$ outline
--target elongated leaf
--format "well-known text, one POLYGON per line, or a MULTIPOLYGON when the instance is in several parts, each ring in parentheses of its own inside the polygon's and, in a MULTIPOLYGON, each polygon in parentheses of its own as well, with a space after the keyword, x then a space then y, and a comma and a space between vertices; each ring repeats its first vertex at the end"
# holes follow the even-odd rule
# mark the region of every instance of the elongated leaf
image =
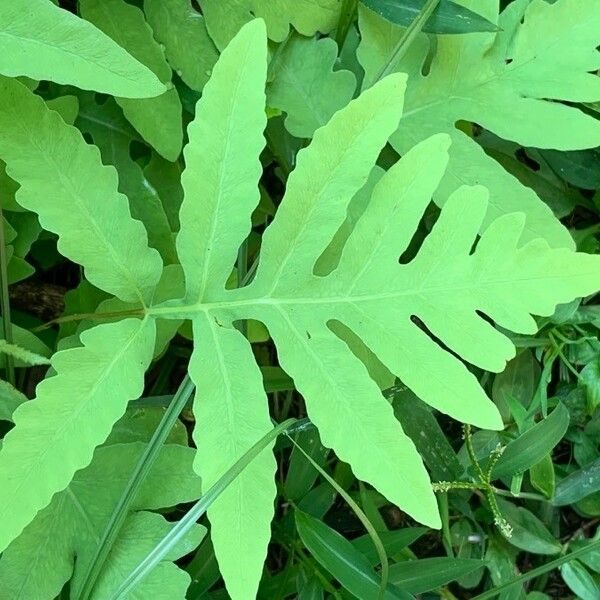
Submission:
MULTIPOLYGON (((150 28, 146 22, 142 10, 127 3, 123 0, 81 0, 79 4, 82 16, 91 22, 148 67, 165 84, 170 84, 172 73, 162 49, 154 39, 150 28)), ((146 141, 168 160, 175 161, 180 154, 183 138, 181 117, 182 107, 176 90, 172 87, 159 97, 141 100, 116 97, 123 110, 125 115, 146 141)))
POLYGON ((586 568, 579 561, 575 560, 561 566, 560 570, 562 578, 576 595, 583 600, 594 600, 600 596, 600 586, 586 568))
POLYGON ((12 416, 16 426, 5 436, 0 455, 0 479, 3 483, 0 490, 0 549, 4 550, 33 518, 37 512, 48 504, 54 493, 65 488, 76 471, 88 465, 91 460, 94 449, 106 439, 115 421, 123 415, 128 401, 139 396, 143 388, 143 375, 151 359, 155 329, 153 320, 128 319, 112 324, 100 325, 81 334, 83 346, 54 354, 52 364, 57 374, 38 385, 36 399, 21 405, 12 416))
POLYGON ((411 593, 418 594, 433 590, 486 566, 484 561, 473 559, 465 559, 441 557, 437 557, 397 563, 390 568, 390 581, 399 587, 411 593))
MULTIPOLYGON (((501 137, 529 146, 562 150, 576 150, 600 145, 600 122, 576 108, 554 100, 580 102, 600 99, 600 78, 593 74, 600 66, 600 55, 595 50, 600 42, 600 5, 583 0, 559 0, 553 4, 540 0, 511 3, 498 18, 498 0, 466 0, 460 3, 498 24, 502 31, 495 33, 439 37, 435 55, 425 74, 423 67, 429 52, 426 38, 419 39, 396 67, 398 71, 409 73, 409 92, 404 118, 391 142, 401 155, 417 142, 435 133, 448 132, 454 141, 449 167, 435 198, 441 206, 461 184, 482 184, 490 190, 491 199, 482 229, 500 215, 523 210, 527 216, 522 241, 543 237, 553 246, 574 247, 570 236, 531 189, 524 187, 484 152, 478 144, 454 125, 461 120, 473 121, 501 137)), ((357 55, 366 72, 364 86, 369 87, 403 33, 403 29, 393 25, 366 9, 360 9, 361 43, 357 55)))
MULTIPOLYGON (((377 598, 381 587, 381 582, 364 556, 347 540, 334 530, 330 528, 321 521, 301 511, 296 510, 295 517, 297 530, 303 543, 317 561, 324 567, 350 592, 358 598, 377 598)), ((386 600, 408 600, 412 596, 389 585, 382 597, 386 600)))
POLYGON ((269 106, 280 109, 288 114, 285 123, 288 132, 297 137, 312 137, 315 130, 326 124, 334 113, 345 106, 352 99, 356 86, 356 78, 350 71, 333 69, 337 56, 337 46, 332 39, 326 38, 319 40, 294 35, 287 40, 270 65, 271 81, 267 88, 267 101, 269 106))
MULTIPOLYGON (((471 10, 450 0, 442 0, 423 27, 423 31, 428 33, 449 34, 458 34, 480 32, 498 31, 497 25, 471 10)), ((397 25, 407 27, 413 22, 425 5, 425 0, 360 0, 363 4, 387 20, 397 25)))
POLYGON ((153 30, 155 38, 165 46, 166 57, 172 67, 189 87, 197 91, 201 92, 210 75, 218 57, 217 50, 208 34, 203 16, 196 11, 189 0, 144 0, 144 10, 149 23, 153 30), (192 53, 189 48, 194 48, 192 53))
MULTIPOLYGON (((395 555, 424 535, 428 531, 426 528, 414 527, 412 528, 401 529, 389 531, 378 532, 388 557, 395 555)), ((379 558, 376 549, 370 536, 364 535, 359 538, 352 540, 352 545, 363 555, 369 560, 370 564, 374 565, 378 563, 379 558)))
POLYGON ((559 404, 551 414, 516 439, 509 443, 494 469, 493 474, 494 478, 501 478, 518 474, 523 472, 543 459, 562 439, 569 425, 569 412, 563 404, 559 404))
MULTIPOLYGON (((212 317, 199 317, 194 320, 194 338, 204 342, 196 345, 190 364, 190 375, 203 394, 197 396, 194 407, 197 424, 193 434, 199 451, 194 466, 202 478, 204 491, 214 485, 228 468, 268 432, 272 429, 266 396, 262 386, 260 371, 253 359, 250 346, 238 330, 218 324, 212 317)), ((207 513, 212 526, 211 536, 222 575, 232 598, 254 598, 260 579, 270 537, 270 523, 273 516, 276 491, 274 476, 277 467, 270 444, 219 497, 207 513)))
POLYGON ((65 124, 57 113, 48 109, 44 102, 16 80, 0 78, 0 157, 7 162, 7 173, 21 185, 16 198, 22 206, 39 214, 42 227, 59 235, 59 250, 67 257, 84 266, 90 282, 128 302, 149 300, 161 273, 161 261, 157 252, 148 247, 146 233, 140 222, 131 219, 126 198, 117 192, 117 175, 114 169, 102 165, 98 149, 88 145, 76 129, 65 124))
POLYGON ((258 156, 265 144, 263 132, 266 125, 264 84, 266 77, 266 43, 260 43, 265 27, 259 19, 242 29, 235 41, 223 52, 196 110, 197 117, 189 127, 190 144, 186 147, 184 155, 187 167, 182 176, 185 198, 180 211, 180 218, 183 224, 177 239, 177 248, 186 279, 188 300, 199 302, 216 290, 222 290, 230 275, 239 246, 250 232, 251 223, 249 214, 259 201, 258 181, 262 171, 258 156))
POLYGON ((6 340, 0 340, 0 354, 5 354, 21 361, 27 365, 43 365, 50 364, 50 360, 45 357, 37 354, 14 344, 7 343, 6 340))
MULTIPOLYGON (((93 555, 96 544, 136 462, 144 450, 143 443, 128 443, 103 447, 96 450, 92 464, 77 473, 68 488, 54 496, 50 505, 38 513, 19 538, 8 547, 0 560, 0 594, 3 600, 49 600, 56 597, 68 579, 73 575, 71 590, 74 598, 79 594, 82 575, 93 555)), ((133 508, 107 562, 92 599, 107 598, 121 583, 124 576, 172 527, 161 515, 144 512, 194 500, 200 495, 200 480, 192 471, 194 451, 186 447, 170 445, 163 448, 134 503, 133 508)), ((198 525, 138 589, 141 596, 171 600, 183 600, 190 578, 169 561, 188 553, 198 544, 205 529, 198 525)))
POLYGON ((119 178, 119 190, 128 197, 132 216, 143 223, 147 231, 149 244, 158 250, 166 264, 178 263, 175 248, 175 239, 157 191, 147 179, 140 165, 132 159, 130 151, 132 141, 139 141, 139 137, 124 117, 121 110, 111 98, 100 105, 93 96, 82 98, 77 124, 82 132, 90 134, 94 143, 100 150, 103 162, 114 166, 117 170, 119 178))
POLYGON ((0 4, 0 36, 2 51, 0 58, 0 74, 8 76, 26 76, 31 78, 48 80, 129 98, 153 97, 163 93, 166 89, 163 83, 147 68, 96 28, 69 12, 55 6, 47 0, 12 0, 0 4))
POLYGON ((512 528, 512 534, 508 542, 520 549, 537 554, 552 555, 560 553, 562 549, 561 543, 555 539, 545 526, 534 514, 522 507, 518 507, 506 501, 501 501, 499 504, 502 515, 505 517, 512 528))
POLYGON ((583 468, 572 473, 563 479, 557 484, 555 494, 552 501, 555 506, 562 506, 574 503, 591 494, 600 490, 600 457, 588 465, 583 468))

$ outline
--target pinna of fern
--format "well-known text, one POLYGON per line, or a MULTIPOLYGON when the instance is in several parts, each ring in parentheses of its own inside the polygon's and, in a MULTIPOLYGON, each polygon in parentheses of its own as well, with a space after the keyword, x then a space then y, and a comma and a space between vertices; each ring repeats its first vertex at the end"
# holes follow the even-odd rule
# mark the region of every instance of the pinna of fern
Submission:
MULTIPOLYGON (((536 331, 535 315, 551 315, 557 305, 600 289, 600 258, 550 246, 543 238, 520 243, 526 216, 517 212, 496 218, 480 233, 488 204, 488 191, 481 186, 460 186, 445 203, 437 222, 413 259, 404 264, 399 263, 444 173, 452 151, 448 135, 434 135, 412 148, 375 183, 368 205, 340 249, 336 265, 324 275, 314 267, 345 221, 349 203, 365 185, 388 138, 399 128, 407 76, 391 74, 362 93, 315 133, 312 143, 300 152, 276 216, 263 235, 257 274, 246 288, 225 289, 239 248, 249 234, 251 213, 259 202, 260 153, 264 146, 267 45, 264 23, 258 18, 243 27, 221 55, 199 101, 188 134, 177 250, 186 281, 185 297, 155 300, 163 269, 159 254, 148 245, 143 225, 130 217, 126 197, 118 192, 115 169, 102 165, 98 151, 17 80, 0 79, 0 153, 10 175, 22 185, 16 197, 22 206, 37 213, 44 228, 58 234, 60 252, 83 266, 90 282, 121 300, 130 316, 94 327, 81 334, 81 346, 59 352, 51 359, 56 374, 39 384, 36 400, 20 405, 0 453, 0 550, 4 550, 80 469, 85 468, 131 400, 139 396, 155 347, 157 326, 166 321, 192 321, 195 343, 189 370, 198 390, 194 404, 196 455, 194 466, 206 491, 238 457, 272 428, 266 393, 250 344, 234 323, 250 318, 264 323, 274 341, 281 366, 291 375, 323 440, 355 473, 420 522, 438 528, 440 523, 435 497, 422 460, 343 331, 350 330, 392 372, 428 404, 458 420, 488 429, 502 429, 501 416, 465 363, 498 373, 515 353, 514 345, 500 329, 529 334, 536 331)), ((236 600, 255 597, 267 548, 276 490, 274 454, 265 450, 208 510, 215 552, 230 595, 236 600)))

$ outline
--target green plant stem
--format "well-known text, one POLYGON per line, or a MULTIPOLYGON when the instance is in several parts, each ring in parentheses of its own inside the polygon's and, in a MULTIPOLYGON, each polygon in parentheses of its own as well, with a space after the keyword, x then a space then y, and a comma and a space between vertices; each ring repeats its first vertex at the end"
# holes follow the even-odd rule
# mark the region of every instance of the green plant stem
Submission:
POLYGON ((404 56, 419 33, 439 4, 441 0, 427 0, 423 7, 417 16, 407 28, 395 47, 392 52, 390 57, 377 74, 373 82, 373 84, 393 72, 396 65, 404 56))
POLYGON ((76 600, 88 600, 92 593, 113 545, 130 510, 133 502, 142 484, 155 461, 176 420, 192 394, 195 388, 190 376, 186 375, 160 422, 145 450, 138 462, 121 496, 101 537, 83 580, 81 591, 76 600))
POLYGON ((487 600, 495 597, 507 589, 514 585, 527 582, 532 579, 545 574, 564 564, 569 562, 594 550, 600 549, 600 539, 585 547, 581 548, 529 571, 506 582, 492 589, 475 596, 472 600, 487 600))
MULTIPOLYGON (((13 341, 8 283, 6 244, 2 207, 0 205, 0 281, 1 285, 0 300, 0 308, 2 315, 3 336, 7 343, 12 344, 13 341)), ((14 388, 16 385, 14 358, 10 355, 6 355, 4 358, 6 362, 7 380, 14 388)))
POLYGON ((49 328, 53 325, 88 319, 93 320, 103 320, 124 317, 143 317, 146 312, 144 308, 139 308, 133 309, 113 312, 99 313, 80 313, 57 318, 47 322, 37 327, 31 329, 32 332, 39 332, 49 328))
POLYGON ((218 497, 267 446, 282 433, 296 423, 297 419, 288 419, 273 429, 258 441, 224 473, 222 477, 215 483, 154 548, 125 579, 117 591, 111 595, 110 600, 123 600, 130 592, 168 553, 187 533, 218 497))
POLYGON ((335 38, 339 51, 341 51, 353 22, 358 6, 358 0, 343 0, 341 11, 335 38))

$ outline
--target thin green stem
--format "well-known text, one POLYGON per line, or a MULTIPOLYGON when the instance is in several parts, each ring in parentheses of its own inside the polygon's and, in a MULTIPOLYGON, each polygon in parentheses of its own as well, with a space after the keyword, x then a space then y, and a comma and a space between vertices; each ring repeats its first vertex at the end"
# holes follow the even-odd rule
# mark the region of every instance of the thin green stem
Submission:
MULTIPOLYGON (((3 336, 7 343, 12 344, 13 341, 8 282, 6 243, 2 208, 0 205, 0 281, 1 285, 0 300, 0 308, 2 315, 3 336)), ((10 355, 6 355, 4 358, 6 362, 7 380, 14 388, 16 385, 14 358, 10 355)))
POLYGON ((463 435, 468 454, 472 464, 481 482, 484 483, 486 479, 484 473, 476 456, 473 445, 472 439, 471 426, 468 424, 463 424, 463 435))
POLYGON ((339 50, 340 52, 345 42, 346 38, 354 20, 358 5, 358 0, 343 0, 341 11, 335 38, 339 50))
POLYGON ((131 508, 133 502, 142 484, 155 461, 175 422, 193 392, 195 387, 189 376, 186 375, 160 422, 144 452, 138 461, 132 474, 115 508, 98 544, 88 569, 83 579, 83 583, 77 600, 88 600, 91 596, 98 578, 131 508))
POLYGON ((407 28, 390 55, 390 57, 377 74, 373 82, 374 83, 393 72, 398 62, 403 58, 413 42, 429 19, 439 4, 441 0, 426 0, 425 4, 417 16, 407 28))
POLYGON ((47 322, 37 327, 31 329, 32 332, 39 332, 49 328, 54 325, 87 319, 94 320, 104 320, 122 317, 141 317, 145 315, 147 309, 141 308, 112 312, 100 313, 102 312, 88 313, 81 313, 60 317, 47 322))
POLYGON ((521 584, 537 577, 545 574, 564 564, 569 562, 594 550, 600 550, 600 539, 588 545, 531 570, 504 583, 494 588, 476 596, 470 600, 487 600, 495 597, 514 585, 521 584))

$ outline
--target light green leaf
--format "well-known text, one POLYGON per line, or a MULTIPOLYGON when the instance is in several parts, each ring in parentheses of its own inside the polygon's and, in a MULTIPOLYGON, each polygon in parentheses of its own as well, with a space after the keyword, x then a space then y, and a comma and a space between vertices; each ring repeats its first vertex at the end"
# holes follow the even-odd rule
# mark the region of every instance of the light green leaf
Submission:
POLYGON ((39 214, 41 223, 44 228, 59 235, 58 247, 63 255, 84 266, 89 282, 127 301, 148 301, 160 276, 162 264, 158 253, 148 247, 146 233, 140 222, 131 219, 126 198, 117 192, 117 174, 113 168, 102 165, 99 151, 86 143, 78 130, 65 124, 57 113, 48 109, 44 102, 16 80, 0 78, 0 157, 7 162, 7 173, 22 185, 16 196, 22 206, 39 214))
POLYGON ((185 198, 180 211, 180 220, 185 223, 177 238, 177 248, 186 279, 189 302, 198 302, 210 297, 215 290, 222 290, 232 270, 239 246, 249 234, 251 226, 250 213, 259 201, 258 183, 262 170, 258 156, 265 144, 263 133, 266 124, 264 87, 266 76, 266 42, 259 43, 264 27, 263 21, 257 20, 245 27, 236 39, 223 53, 197 106, 195 119, 187 129, 190 141, 184 152, 186 168, 182 176, 185 198))
POLYGON ((218 57, 217 49, 208 34, 203 16, 194 9, 189 0, 144 0, 144 10, 149 23, 154 32, 154 37, 164 46, 167 59, 172 67, 189 87, 197 91, 201 92, 210 75, 218 57))
POLYGON ((153 37, 152 31, 146 22, 142 10, 121 0, 80 0, 79 5, 82 16, 96 26, 154 72, 163 84, 167 84, 171 88, 159 97, 140 100, 116 97, 127 118, 147 142, 169 161, 176 161, 181 151, 183 137, 182 126, 182 106, 176 90, 170 84, 172 73, 162 49, 153 37))
POLYGON ((277 42, 283 42, 289 33, 290 23, 301 35, 312 36, 318 32, 327 33, 333 30, 337 25, 342 4, 342 0, 229 0, 225 2, 218 0, 203 0, 202 7, 208 30, 217 47, 222 50, 235 35, 241 27, 255 17, 260 17, 265 20, 269 38, 277 42))
POLYGON ((23 348, 15 344, 10 344, 3 339, 0 339, 0 354, 5 354, 19 360, 26 365, 45 365, 50 364, 50 360, 47 358, 23 348))
POLYGON ((157 96, 165 91, 165 85, 147 68, 95 27, 66 10, 60 9, 47 0, 12 0, 0 4, 0 36, 2 51, 0 58, 0 74, 8 76, 25 76, 35 79, 43 79, 129 98, 141 98, 157 96))
POLYGON ((356 86, 356 77, 348 70, 333 70, 337 57, 337 45, 331 38, 324 38, 320 40, 292 35, 276 53, 270 65, 270 82, 267 88, 267 104, 288 114, 285 122, 286 128, 292 135, 302 138, 311 138, 316 129, 326 124, 334 113, 345 106, 352 99, 356 86))
POLYGON ((82 333, 81 340, 84 346, 59 352, 52 358, 52 365, 57 374, 45 380, 38 386, 36 399, 21 405, 13 415, 15 426, 5 437, 0 454, 0 478, 3 482, 0 492, 0 549, 4 550, 33 518, 37 512, 48 504, 54 493, 65 488, 76 471, 88 465, 91 460, 94 449, 106 439, 114 423, 123 415, 128 401, 138 397, 143 390, 143 375, 151 359, 155 332, 154 321, 127 319, 117 323, 101 325, 82 333))
POLYGON ((141 166, 131 158, 130 149, 133 140, 139 140, 139 137, 124 117, 121 110, 111 98, 100 104, 90 95, 82 99, 81 108, 77 124, 82 132, 90 134, 94 143, 100 150, 104 164, 113 165, 117 170, 119 178, 119 191, 128 197, 132 216, 143 223, 148 234, 149 245, 159 251, 165 263, 170 264, 178 262, 175 247, 175 239, 157 191, 147 179, 141 166))
MULTIPOLYGON (((194 338, 202 342, 197 343, 190 364, 190 375, 202 394, 197 394, 193 409, 197 423, 193 436, 199 451, 194 466, 203 479, 203 490, 208 490, 225 473, 227 469, 272 428, 266 395, 262 386, 261 374, 253 358, 249 344, 237 329, 218 323, 211 315, 201 315, 194 320, 194 338)), ((277 466, 270 444, 236 479, 219 497, 209 509, 208 516, 212 526, 211 537, 222 574, 232 599, 254 598, 258 587, 270 537, 270 522, 273 517, 276 487, 274 478, 277 466)))
POLYGON ((336 269, 324 276, 314 276, 315 265, 344 221, 349 202, 364 185, 389 134, 396 129, 402 105, 405 77, 398 74, 384 79, 334 115, 330 122, 316 132, 312 145, 301 151, 276 217, 263 236, 260 261, 254 281, 243 289, 225 290, 225 284, 239 246, 249 230, 250 196, 257 203, 256 181, 259 170, 247 155, 250 142, 256 155, 262 146, 257 118, 263 119, 256 95, 241 74, 252 73, 259 61, 248 62, 260 40, 257 24, 243 31, 215 68, 215 80, 206 85, 189 138, 204 140, 205 163, 192 154, 186 157, 186 197, 182 210, 178 248, 188 283, 188 297, 148 309, 155 317, 191 318, 206 335, 194 338, 197 345, 213 338, 212 349, 198 350, 206 370, 217 355, 227 376, 212 377, 221 394, 233 394, 227 384, 239 365, 214 350, 216 343, 235 339, 235 355, 249 373, 248 356, 230 325, 237 320, 253 319, 265 322, 276 345, 281 366, 291 375, 326 446, 333 447, 341 459, 350 463, 356 476, 371 483, 384 495, 421 522, 439 527, 436 504, 424 469, 412 442, 404 435, 389 406, 363 365, 327 324, 338 321, 357 334, 384 365, 429 404, 455 418, 486 428, 502 428, 501 418, 472 373, 445 347, 478 367, 499 372, 516 351, 511 341, 490 324, 526 334, 537 330, 532 314, 551 315, 557 304, 595 291, 599 284, 599 258, 551 248, 541 239, 516 247, 524 225, 524 214, 505 215, 490 225, 472 250, 488 206, 485 189, 462 187, 450 198, 435 226, 411 262, 400 264, 446 165, 449 139, 441 134, 412 149, 377 182, 369 203, 347 240, 336 269), (247 98, 243 138, 232 137, 237 129, 226 125, 239 122, 236 95, 223 92, 236 82, 247 98), (243 56, 239 70, 231 65, 235 51, 243 56), (203 122, 216 123, 216 139, 203 122), (217 109, 229 102, 230 117, 217 109), (229 158, 244 153, 235 164, 229 158), (238 190, 246 190, 236 202, 238 190))
MULTIPOLYGON (((553 246, 574 247, 570 236, 531 189, 525 188, 487 156, 477 144, 455 126, 456 121, 466 120, 475 122, 500 136, 526 146, 561 149, 580 149, 600 145, 600 122, 573 107, 551 100, 588 101, 600 99, 600 78, 589 73, 600 68, 600 58, 595 49, 600 42, 600 6, 581 0, 560 0, 553 5, 541 0, 534 0, 525 12, 523 25, 516 10, 522 3, 506 10, 499 22, 502 32, 439 37, 435 56, 425 75, 420 71, 428 52, 426 38, 421 38, 396 68, 410 73, 404 119, 391 143, 402 154, 416 143, 434 133, 446 131, 454 138, 449 168, 436 195, 436 200, 441 206, 461 184, 482 184, 490 190, 490 201, 483 228, 498 216, 516 211, 525 211, 526 217, 523 242, 542 236, 553 246)), ((363 8, 359 13, 362 36, 359 58, 366 71, 365 87, 370 85, 404 31, 363 8)), ((497 18, 497 0, 469 0, 462 3, 495 23, 497 18)))
MULTIPOLYGON (((65 583, 74 574, 71 590, 75 598, 81 584, 80 577, 85 573, 99 539, 136 463, 144 450, 142 442, 113 445, 97 449, 92 462, 87 468, 77 472, 67 488, 54 496, 49 506, 40 511, 19 537, 7 549, 0 560, 0 594, 3 600, 50 600, 56 597, 65 583)), ((132 510, 114 546, 92 596, 94 600, 106 599, 118 588, 124 577, 172 527, 161 515, 145 512, 195 500, 200 494, 200 480, 192 471, 193 449, 170 445, 163 447, 134 502, 132 510)), ((205 530, 199 525, 176 549, 136 590, 136 597, 170 600, 184 600, 190 577, 170 562, 188 553, 198 545, 205 530)))

